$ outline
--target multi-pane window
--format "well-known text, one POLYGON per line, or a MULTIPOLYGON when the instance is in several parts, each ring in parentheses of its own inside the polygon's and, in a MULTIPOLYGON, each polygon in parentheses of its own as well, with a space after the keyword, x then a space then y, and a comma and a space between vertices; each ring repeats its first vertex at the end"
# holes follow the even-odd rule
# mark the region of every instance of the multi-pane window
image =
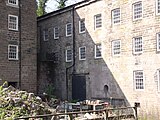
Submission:
POLYGON ((8 45, 8 59, 11 60, 18 60, 18 45, 8 45))
POLYGON ((11 30, 18 30, 18 16, 12 15, 8 15, 8 29, 11 30))
POLYGON ((134 54, 138 54, 143 52, 143 44, 142 37, 135 37, 134 39, 133 37, 133 42, 134 48, 133 46, 134 50, 134 54))
POLYGON ((59 29, 60 28, 56 27, 54 29, 54 39, 58 39, 59 37, 59 29))
POLYGON ((134 71, 134 81, 135 89, 138 90, 143 90, 144 88, 144 78, 143 71, 134 71))
POLYGON ((160 69, 158 69, 157 72, 157 80, 158 88, 158 92, 160 92, 160 69))
POLYGON ((85 60, 86 58, 86 47, 84 46, 82 47, 80 47, 79 50, 79 60, 85 60))
POLYGON ((156 0, 156 14, 160 14, 160 0, 156 0))
POLYGON ((79 22, 79 33, 84 33, 85 31, 85 19, 81 19, 79 22))
POLYGON ((120 23, 120 8, 119 8, 112 10, 112 23, 115 24, 120 23))
POLYGON ((157 33, 157 51, 160 51, 160 33, 157 33))
POLYGON ((134 20, 139 19, 143 18, 142 17, 142 2, 136 2, 138 3, 134 3, 133 6, 133 18, 134 20))
POLYGON ((49 39, 49 35, 48 30, 43 30, 43 39, 44 41, 48 41, 49 39))
POLYGON ((98 28, 102 27, 102 15, 100 14, 98 14, 94 16, 95 24, 95 29, 98 28))
POLYGON ((72 25, 73 24, 69 23, 67 24, 66 25, 66 36, 71 36, 72 34, 72 25))
POLYGON ((8 0, 8 4, 14 5, 18 5, 18 0, 8 0))
POLYGON ((101 58, 102 57, 101 50, 102 52, 102 48, 101 44, 97 44, 96 46, 95 44, 95 58, 101 58))
POLYGON ((115 56, 120 55, 121 51, 121 44, 120 40, 115 40, 113 41, 112 42, 112 52, 113 56, 115 56))
POLYGON ((72 60, 72 50, 71 49, 67 49, 66 52, 66 62, 71 62, 72 60))

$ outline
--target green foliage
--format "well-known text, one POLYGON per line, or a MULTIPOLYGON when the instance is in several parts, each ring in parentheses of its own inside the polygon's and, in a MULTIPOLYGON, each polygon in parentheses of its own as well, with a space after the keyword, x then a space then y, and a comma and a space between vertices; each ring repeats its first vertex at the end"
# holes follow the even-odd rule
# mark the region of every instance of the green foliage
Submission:
POLYGON ((0 86, 0 96, 2 93, 3 87, 7 85, 8 83, 6 80, 3 84, 3 85, 0 86))
POLYGON ((55 98, 54 93, 55 89, 53 85, 51 84, 49 84, 46 89, 45 91, 50 98, 55 98))
POLYGON ((47 0, 38 0, 37 4, 38 4, 37 10, 36 13, 37 11, 37 16, 41 16, 45 14, 46 13, 45 9, 46 7, 46 3, 49 1, 47 0))
POLYGON ((79 102, 79 100, 71 100, 71 103, 75 103, 79 102))
POLYGON ((0 87, 0 120, 15 120, 13 119, 18 117, 25 116, 29 116, 40 115, 47 114, 51 113, 48 107, 47 108, 47 104, 44 104, 40 98, 36 96, 32 93, 28 93, 25 91, 21 91, 11 86, 7 87, 6 86, 7 82, 6 82, 1 86, 0 87))
POLYGON ((69 0, 54 0, 59 4, 57 8, 60 9, 64 8, 66 6, 66 2, 69 0))

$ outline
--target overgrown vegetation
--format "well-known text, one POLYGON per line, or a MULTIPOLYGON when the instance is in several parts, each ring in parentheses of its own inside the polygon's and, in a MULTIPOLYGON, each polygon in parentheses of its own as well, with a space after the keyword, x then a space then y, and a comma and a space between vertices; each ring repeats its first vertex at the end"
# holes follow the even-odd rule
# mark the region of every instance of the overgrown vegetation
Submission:
MULTIPOLYGON (((36 13, 37 11, 37 16, 41 16, 47 13, 46 10, 46 3, 50 0, 37 0, 37 9, 36 13)), ((69 0, 53 0, 58 3, 57 9, 61 9, 65 7, 66 6, 66 2, 69 0)))
POLYGON ((48 0, 38 0, 37 5, 37 9, 36 13, 37 11, 37 16, 41 16, 45 14, 46 12, 45 7, 46 9, 46 2, 47 4, 48 0))
POLYGON ((45 90, 46 94, 51 98, 56 98, 56 96, 54 96, 55 89, 53 85, 51 84, 49 84, 45 90))
POLYGON ((38 115, 47 114, 51 113, 47 104, 43 102, 42 102, 41 98, 36 96, 32 93, 28 93, 25 91, 21 91, 16 89, 11 86, 10 86, 6 88, 4 87, 6 83, 6 82, 1 86, 0 87, 0 120, 13 120, 15 118, 25 116, 31 116, 38 115))
POLYGON ((66 2, 69 0, 54 0, 58 3, 58 7, 56 8, 60 9, 64 8, 66 6, 66 2))

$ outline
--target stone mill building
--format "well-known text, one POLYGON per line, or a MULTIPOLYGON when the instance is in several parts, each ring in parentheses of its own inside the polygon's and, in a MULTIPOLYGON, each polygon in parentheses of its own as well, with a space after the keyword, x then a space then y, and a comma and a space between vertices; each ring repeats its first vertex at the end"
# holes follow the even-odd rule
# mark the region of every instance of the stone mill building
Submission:
POLYGON ((37 34, 36 11, 36 1, 32 0, 0 0, 0 46, 1 44, 0 51, 0 83, 1 85, 4 81, 8 81, 8 84, 21 89, 36 93, 37 91, 37 36, 36 38, 37 34))
POLYGON ((126 105, 130 105, 133 106, 135 102, 140 103, 142 113, 143 109, 148 114, 152 114, 153 116, 157 116, 160 106, 159 102, 160 96, 160 0, 86 0, 67 7, 47 14, 38 18, 38 30, 39 38, 38 36, 39 67, 39 74, 38 78, 41 90, 49 84, 53 84, 55 89, 55 94, 62 99, 73 99, 77 100, 94 98, 99 99, 124 99, 126 105))

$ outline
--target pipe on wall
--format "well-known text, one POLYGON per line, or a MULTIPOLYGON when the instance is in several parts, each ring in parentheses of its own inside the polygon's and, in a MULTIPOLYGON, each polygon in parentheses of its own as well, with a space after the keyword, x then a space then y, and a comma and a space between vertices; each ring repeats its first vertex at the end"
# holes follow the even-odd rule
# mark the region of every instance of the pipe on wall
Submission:
POLYGON ((69 83, 68 85, 69 80, 68 77, 68 73, 69 69, 73 68, 73 74, 75 71, 75 66, 74 68, 75 64, 75 22, 74 24, 75 19, 74 16, 75 18, 74 14, 75 8, 74 5, 71 10, 72 10, 72 35, 73 49, 72 47, 73 51, 73 60, 72 65, 66 68, 66 98, 68 102, 69 98, 69 89, 68 91, 69 87, 69 83))
POLYGON ((22 4, 21 6, 21 0, 18 0, 19 8, 19 10, 18 21, 19 19, 18 23, 19 35, 19 48, 18 46, 19 50, 19 79, 18 88, 21 89, 21 70, 22 72, 21 63, 21 8, 22 4))

